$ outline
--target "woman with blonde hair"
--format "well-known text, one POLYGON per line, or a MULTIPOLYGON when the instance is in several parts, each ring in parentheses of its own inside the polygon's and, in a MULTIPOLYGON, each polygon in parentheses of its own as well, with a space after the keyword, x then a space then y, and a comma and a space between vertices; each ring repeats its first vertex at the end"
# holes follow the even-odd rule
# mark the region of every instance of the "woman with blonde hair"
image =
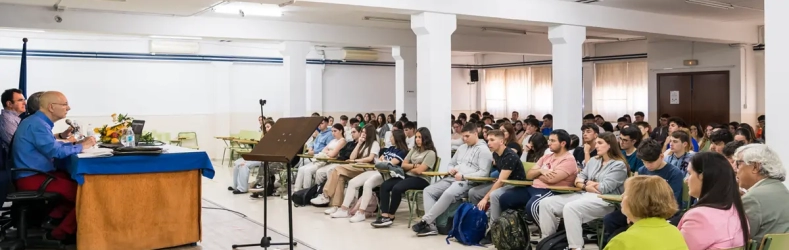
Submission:
POLYGON ((688 248, 682 235, 678 229, 667 221, 678 211, 678 206, 671 188, 665 180, 658 176, 641 175, 629 178, 624 185, 625 191, 622 197, 621 207, 622 212, 633 225, 624 232, 616 236, 606 245, 605 250, 633 249, 648 250, 687 250, 688 248))

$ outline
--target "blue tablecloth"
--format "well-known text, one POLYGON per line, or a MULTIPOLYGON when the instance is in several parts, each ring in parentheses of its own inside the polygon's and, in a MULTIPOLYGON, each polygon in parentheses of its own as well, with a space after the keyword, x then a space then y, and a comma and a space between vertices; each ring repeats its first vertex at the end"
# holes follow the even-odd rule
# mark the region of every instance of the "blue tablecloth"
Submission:
POLYGON ((80 185, 84 183, 84 179, 83 175, 90 174, 128 174, 151 173, 170 172, 194 170, 201 170, 203 176, 209 178, 213 178, 215 174, 212 164, 207 154, 201 151, 193 152, 166 153, 154 156, 120 156, 93 158, 80 158, 76 155, 71 156, 69 164, 67 164, 68 170, 74 180, 76 180, 80 185))

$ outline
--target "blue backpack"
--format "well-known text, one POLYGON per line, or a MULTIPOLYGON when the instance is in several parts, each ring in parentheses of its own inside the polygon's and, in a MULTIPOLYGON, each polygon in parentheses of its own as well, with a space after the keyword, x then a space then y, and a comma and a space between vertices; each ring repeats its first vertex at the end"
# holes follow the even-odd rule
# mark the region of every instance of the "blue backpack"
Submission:
POLYGON ((479 245, 480 241, 485 237, 485 233, 487 229, 488 218, 485 212, 480 210, 474 205, 470 203, 463 203, 458 208, 453 219, 453 226, 446 239, 447 244, 449 244, 449 238, 456 238, 461 244, 468 245, 479 245))

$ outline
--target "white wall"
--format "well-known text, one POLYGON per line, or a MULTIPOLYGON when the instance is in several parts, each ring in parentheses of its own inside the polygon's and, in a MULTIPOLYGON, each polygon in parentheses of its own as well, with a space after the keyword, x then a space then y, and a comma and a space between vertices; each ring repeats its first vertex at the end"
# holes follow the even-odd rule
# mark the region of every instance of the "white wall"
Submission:
MULTIPOLYGON (((169 132, 173 139, 178 132, 190 131, 197 132, 200 148, 206 150, 212 158, 220 158, 224 144, 213 136, 224 136, 244 130, 257 130, 257 117, 260 112, 258 100, 266 98, 265 115, 280 118, 284 109, 282 84, 284 75, 281 64, 215 62, 203 61, 176 61, 76 58, 28 57, 28 93, 47 90, 58 90, 67 95, 71 109, 68 117, 86 125, 99 126, 111 122, 110 114, 123 113, 146 121, 146 131, 169 132)), ((307 66, 308 84, 319 91, 322 100, 309 104, 310 109, 325 115, 333 115, 338 121, 340 116, 366 112, 389 113, 395 108, 394 84, 394 66, 313 65, 307 66)), ((29 37, 28 50, 40 50, 137 53, 148 53, 148 39, 137 37, 42 33, 0 33, 0 49, 21 49, 21 37, 29 37)), ((201 41, 200 54, 269 57, 280 57, 276 43, 218 43, 201 41)), ((456 69, 453 73, 453 109, 468 109, 468 96, 476 94, 467 86, 468 70, 456 69)), ((18 57, 0 56, 0 89, 17 88, 20 61, 18 57)), ((381 60, 391 61, 391 55, 380 53, 381 60)), ((61 130, 66 126, 60 121, 54 129, 61 130)), ((308 58, 321 58, 314 51, 308 58)))

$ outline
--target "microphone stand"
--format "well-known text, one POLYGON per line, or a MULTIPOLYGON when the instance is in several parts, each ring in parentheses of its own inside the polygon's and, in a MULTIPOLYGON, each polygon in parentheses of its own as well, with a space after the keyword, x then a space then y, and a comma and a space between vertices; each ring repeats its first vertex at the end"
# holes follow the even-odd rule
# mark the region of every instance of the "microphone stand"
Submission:
MULTIPOLYGON (((268 196, 267 194, 269 190, 264 189, 263 193, 264 203, 264 218, 263 222, 264 230, 264 234, 259 243, 251 244, 232 245, 232 249, 257 246, 266 249, 272 246, 276 246, 278 245, 283 246, 287 245, 291 250, 298 244, 293 241, 292 218, 292 210, 290 194, 291 190, 290 170, 291 170, 290 164, 288 161, 287 168, 283 171, 287 171, 288 180, 287 180, 289 201, 288 205, 289 211, 289 242, 283 243, 271 243, 272 238, 268 236, 267 217, 267 206, 268 196)), ((263 184, 264 188, 269 188, 268 182, 270 181, 269 174, 269 163, 264 161, 261 167, 264 172, 263 184)), ((260 103, 261 117, 264 117, 263 106, 265 105, 265 101, 261 99, 260 103)), ((264 124, 260 129, 265 132, 265 119, 264 124)))

